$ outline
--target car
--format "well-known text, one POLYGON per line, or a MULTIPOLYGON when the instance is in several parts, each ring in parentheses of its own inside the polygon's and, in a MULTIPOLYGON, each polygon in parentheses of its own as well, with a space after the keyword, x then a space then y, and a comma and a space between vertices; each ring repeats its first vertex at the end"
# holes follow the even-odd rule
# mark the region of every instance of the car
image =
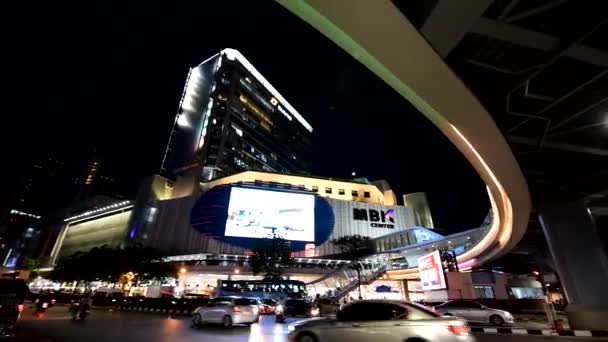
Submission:
POLYGON ((313 306, 313 304, 303 299, 287 299, 284 305, 277 306, 276 313, 282 315, 286 317, 313 317, 319 315, 319 309, 313 306))
POLYGON ((234 324, 243 324, 250 325, 259 321, 259 309, 256 299, 241 297, 234 297, 220 297, 214 298, 209 301, 208 305, 199 307, 193 311, 193 326, 199 326, 210 323, 213 324, 220 324, 226 328, 230 328, 234 324))
POLYGON ((472 323, 478 323, 489 324, 496 326, 512 325, 514 322, 514 318, 510 312, 502 310, 490 308, 477 302, 469 300, 451 300, 434 307, 436 312, 448 316, 455 316, 463 318, 472 323))
POLYGON ((474 342, 474 337, 470 335, 470 331, 466 321, 455 317, 443 317, 430 310, 418 306, 409 302, 393 300, 361 300, 346 304, 338 312, 335 319, 324 319, 303 321, 289 326, 288 338, 290 342, 334 342, 338 341, 359 342, 378 342, 428 341, 447 342, 474 342))
POLYGON ((274 314, 276 308, 278 304, 275 300, 269 299, 262 299, 260 305, 260 314, 274 314))
POLYGON ((338 302, 335 298, 329 298, 325 297, 320 299, 319 310, 321 316, 334 315, 336 314, 340 306, 338 302))

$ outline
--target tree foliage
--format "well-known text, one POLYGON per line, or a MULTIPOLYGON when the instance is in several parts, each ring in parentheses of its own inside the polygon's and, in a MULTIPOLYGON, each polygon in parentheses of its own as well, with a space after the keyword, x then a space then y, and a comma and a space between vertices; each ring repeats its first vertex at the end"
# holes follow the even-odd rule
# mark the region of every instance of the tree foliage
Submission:
POLYGON ((177 272, 176 267, 170 264, 162 261, 163 255, 153 248, 139 245, 132 245, 122 248, 112 247, 106 245, 93 248, 87 252, 77 252, 59 260, 50 274, 49 278, 56 281, 66 282, 71 281, 80 281, 89 282, 99 280, 115 283, 120 281, 123 274, 131 272, 137 276, 137 280, 158 280, 163 278, 176 276, 177 272))
POLYGON ((357 235, 351 235, 343 236, 339 238, 331 240, 331 243, 339 247, 344 254, 346 258, 353 260, 357 260, 363 257, 373 253, 374 249, 371 239, 369 237, 356 234, 357 235))
POLYGON ((294 264, 294 260, 291 254, 292 251, 290 242, 278 236, 273 236, 272 238, 259 240, 253 245, 252 250, 253 254, 250 259, 250 265, 252 269, 252 273, 256 275, 260 273, 264 273, 266 279, 280 279, 283 275, 283 269, 291 266, 294 264))

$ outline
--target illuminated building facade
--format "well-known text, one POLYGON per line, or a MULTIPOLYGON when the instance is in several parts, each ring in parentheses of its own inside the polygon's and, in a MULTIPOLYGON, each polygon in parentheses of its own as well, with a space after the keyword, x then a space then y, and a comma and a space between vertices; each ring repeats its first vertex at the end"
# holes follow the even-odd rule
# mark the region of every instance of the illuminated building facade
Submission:
POLYGON ((311 126, 237 50, 225 49, 190 70, 189 75, 161 168, 161 173, 172 178, 188 175, 193 185, 200 180, 207 181, 246 170, 254 170, 295 174, 308 173, 311 154, 311 126))

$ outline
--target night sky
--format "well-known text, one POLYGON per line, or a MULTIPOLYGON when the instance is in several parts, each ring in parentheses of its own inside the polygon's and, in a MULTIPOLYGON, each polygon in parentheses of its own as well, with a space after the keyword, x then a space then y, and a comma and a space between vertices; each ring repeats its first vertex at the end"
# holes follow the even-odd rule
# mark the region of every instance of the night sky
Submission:
POLYGON ((352 171, 371 180, 386 178, 398 194, 419 191, 427 191, 436 226, 453 231, 477 227, 488 212, 488 204, 484 186, 471 166, 438 130, 406 101, 365 68, 315 30, 272 1, 203 2, 204 7, 154 7, 147 3, 145 8, 86 8, 31 7, 0 11, 2 47, 0 112, 2 116, 2 176, 12 178, 22 173, 33 158, 46 155, 86 158, 95 151, 112 171, 135 185, 141 177, 157 173, 189 68, 227 47, 238 49, 313 126, 314 174, 347 179, 352 171))

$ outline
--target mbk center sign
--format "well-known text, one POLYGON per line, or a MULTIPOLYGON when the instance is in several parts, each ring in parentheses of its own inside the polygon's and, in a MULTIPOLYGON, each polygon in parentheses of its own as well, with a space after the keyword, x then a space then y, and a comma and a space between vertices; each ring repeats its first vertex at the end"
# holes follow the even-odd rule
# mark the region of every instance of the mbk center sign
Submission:
POLYGON ((395 228, 394 209, 383 210, 371 209, 363 209, 353 208, 353 220, 358 221, 366 221, 370 222, 370 227, 381 228, 388 228, 393 229, 395 228))

